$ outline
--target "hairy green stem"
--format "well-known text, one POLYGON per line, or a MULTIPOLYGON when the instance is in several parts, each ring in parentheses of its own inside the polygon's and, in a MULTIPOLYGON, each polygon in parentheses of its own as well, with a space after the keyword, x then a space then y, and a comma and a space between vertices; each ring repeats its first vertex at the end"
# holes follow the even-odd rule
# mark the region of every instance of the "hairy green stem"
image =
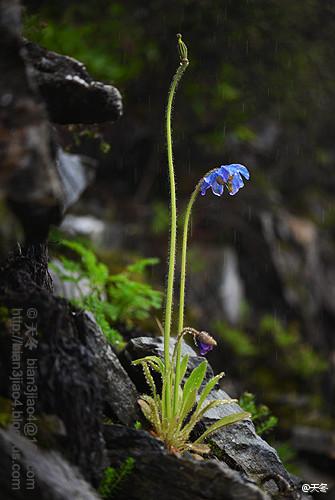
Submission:
POLYGON ((180 283, 179 311, 178 328, 178 333, 182 331, 184 326, 183 322, 184 320, 184 312, 185 290, 186 273, 187 255, 187 248, 189 227, 191 212, 195 201, 199 192, 201 183, 199 182, 196 187, 191 196, 187 206, 184 223, 183 232, 182 249, 181 260, 180 283))
POLYGON ((186 272, 187 260, 187 249, 189 228, 190 218, 193 206, 200 190, 201 185, 205 177, 216 170, 216 168, 207 172, 200 180, 196 186, 189 200, 186 211, 183 230, 182 251, 181 261, 180 282, 179 308, 178 327, 178 338, 176 346, 176 360, 175 369, 176 369, 174 390, 173 409, 175 413, 177 410, 179 387, 181 382, 180 377, 181 344, 182 344, 180 337, 179 337, 184 328, 184 315, 185 293, 186 272))
MULTIPOLYGON (((169 252, 168 275, 165 312, 164 331, 164 352, 165 372, 168 376, 170 367, 170 358, 169 349, 171 328, 173 297, 176 251, 177 227, 177 218, 176 195, 174 171, 173 158, 171 121, 173 101, 178 84, 183 74, 189 63, 187 58, 182 58, 179 66, 173 78, 169 91, 166 112, 166 132, 167 150, 169 174, 170 190, 171 216, 171 226, 169 252)), ((165 399, 167 416, 169 417, 171 413, 171 391, 171 383, 166 383, 165 399)))
MULTIPOLYGON (((200 190, 201 180, 197 185, 191 196, 187 206, 185 217, 183 230, 182 251, 181 260, 180 283, 179 308, 178 331, 178 335, 180 335, 184 327, 184 314, 185 292, 186 273, 187 255, 187 247, 189 227, 190 217, 194 203, 200 190)), ((176 366, 173 406, 174 412, 176 412, 177 408, 180 379, 180 371, 181 349, 182 341, 177 342, 176 357, 176 366)))

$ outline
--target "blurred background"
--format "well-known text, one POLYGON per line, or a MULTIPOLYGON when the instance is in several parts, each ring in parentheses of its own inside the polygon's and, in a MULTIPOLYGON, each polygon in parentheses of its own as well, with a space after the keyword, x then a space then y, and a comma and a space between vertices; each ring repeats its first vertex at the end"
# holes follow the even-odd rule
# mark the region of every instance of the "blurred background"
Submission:
MULTIPOLYGON (((62 233, 79 241, 90 240, 98 259, 105 263, 113 274, 140 257, 160 258, 159 264, 147 269, 146 281, 155 289, 164 291, 169 223, 169 196, 164 130, 165 105, 170 81, 178 64, 175 33, 181 32, 189 49, 190 65, 178 90, 174 113, 174 149, 180 219, 195 184, 205 172, 222 164, 243 163, 250 169, 251 179, 236 197, 199 197, 194 210, 190 240, 186 324, 212 333, 220 345, 208 358, 216 371, 226 371, 223 387, 232 397, 242 397, 242 404, 252 410, 260 433, 277 448, 287 467, 310 482, 330 482, 335 458, 334 418, 335 366, 335 202, 335 148, 334 144, 335 88, 335 4, 330 0, 190 0, 168 1, 160 0, 84 1, 25 1, 24 16, 24 36, 49 49, 81 60, 95 79, 114 84, 123 95, 124 115, 117 123, 94 126, 56 126, 59 139, 67 151, 86 155, 98 160, 96 180, 62 224, 62 233)), ((154 311, 127 324, 111 325, 126 337, 138 334, 160 334, 153 318, 162 312, 154 311)), ((1 256, 5 255, 20 233, 1 204, 1 256)))

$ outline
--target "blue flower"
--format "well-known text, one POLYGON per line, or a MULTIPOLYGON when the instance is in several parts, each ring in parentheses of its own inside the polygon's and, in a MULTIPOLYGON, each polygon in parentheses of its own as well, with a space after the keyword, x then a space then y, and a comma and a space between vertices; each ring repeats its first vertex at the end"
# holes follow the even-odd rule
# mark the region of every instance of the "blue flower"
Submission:
POLYGON ((224 186, 226 186, 230 195, 235 195, 244 185, 242 177, 248 180, 250 176, 248 169, 244 166, 240 164, 231 164, 229 165, 223 165, 209 173, 208 175, 204 177, 200 189, 203 196, 206 194, 207 189, 211 188, 213 193, 218 196, 222 196, 224 190, 224 186))

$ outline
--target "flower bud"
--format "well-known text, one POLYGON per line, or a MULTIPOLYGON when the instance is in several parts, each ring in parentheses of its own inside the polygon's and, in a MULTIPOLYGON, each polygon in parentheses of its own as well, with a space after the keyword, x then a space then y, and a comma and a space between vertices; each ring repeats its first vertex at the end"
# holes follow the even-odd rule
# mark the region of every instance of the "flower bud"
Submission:
POLYGON ((204 356, 205 355, 213 349, 217 344, 217 343, 214 338, 207 333, 207 332, 202 331, 196 333, 198 334, 194 336, 194 339, 199 348, 200 355, 204 356))

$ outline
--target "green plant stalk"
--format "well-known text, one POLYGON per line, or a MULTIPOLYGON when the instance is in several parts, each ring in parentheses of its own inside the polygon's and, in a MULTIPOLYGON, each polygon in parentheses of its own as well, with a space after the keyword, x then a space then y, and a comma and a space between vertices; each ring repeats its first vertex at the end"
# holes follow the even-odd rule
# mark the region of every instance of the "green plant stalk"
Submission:
POLYGON ((165 396, 164 394, 167 417, 171 416, 171 381, 169 376, 170 366, 170 360, 169 349, 171 329, 173 298, 174 279, 176 254, 177 226, 177 218, 176 195, 175 181, 173 160, 172 137, 172 132, 171 121, 173 101, 178 84, 189 63, 187 59, 182 59, 178 68, 173 78, 169 91, 166 112, 166 132, 167 150, 169 174, 171 213, 171 227, 169 251, 168 274, 164 327, 164 353, 165 371, 166 377, 170 379, 166 385, 165 396))
POLYGON ((177 412, 179 387, 181 381, 180 378, 180 369, 181 351, 182 339, 180 335, 184 327, 184 316, 185 294, 186 273, 187 259, 187 252, 188 238, 190 218, 193 206, 199 193, 203 178, 217 169, 210 169, 200 180, 197 184, 189 200, 186 211, 183 229, 182 251, 181 260, 180 283, 179 308, 178 327, 178 335, 176 349, 176 361, 175 368, 176 372, 175 377, 173 407, 174 412, 177 412))
MULTIPOLYGON (((184 223, 183 232, 182 248, 181 261, 180 284, 179 306, 178 335, 179 336, 183 330, 184 326, 184 314, 185 292, 186 273, 187 257, 187 249, 189 226, 192 209, 200 189, 201 182, 199 182, 196 187, 191 196, 187 206, 184 223)), ((177 410, 180 379, 180 370, 181 350, 182 338, 177 338, 176 361, 176 366, 173 407, 175 413, 177 410)))

